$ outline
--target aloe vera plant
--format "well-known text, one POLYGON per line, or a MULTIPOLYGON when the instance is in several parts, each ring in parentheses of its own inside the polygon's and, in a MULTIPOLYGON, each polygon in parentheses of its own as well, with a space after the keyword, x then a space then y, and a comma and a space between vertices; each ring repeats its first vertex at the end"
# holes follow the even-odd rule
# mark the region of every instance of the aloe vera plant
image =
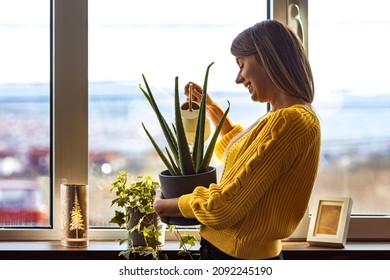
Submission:
POLYGON ((169 149, 165 146, 165 152, 161 149, 143 123, 141 123, 149 139, 165 165, 169 171, 171 175, 176 176, 202 173, 206 171, 210 163, 216 142, 223 123, 230 109, 230 104, 228 100, 228 107, 223 115, 219 124, 217 125, 206 150, 204 146, 204 137, 206 114, 206 109, 207 87, 210 67, 214 64, 212 62, 207 68, 204 80, 202 95, 202 100, 200 106, 198 120, 196 130, 194 143, 191 151, 186 138, 180 110, 179 85, 179 80, 177 76, 175 79, 175 92, 174 96, 175 118, 175 124, 170 127, 161 112, 156 102, 144 75, 142 75, 146 90, 139 84, 140 91, 141 90, 154 111, 156 115, 168 145, 169 149))

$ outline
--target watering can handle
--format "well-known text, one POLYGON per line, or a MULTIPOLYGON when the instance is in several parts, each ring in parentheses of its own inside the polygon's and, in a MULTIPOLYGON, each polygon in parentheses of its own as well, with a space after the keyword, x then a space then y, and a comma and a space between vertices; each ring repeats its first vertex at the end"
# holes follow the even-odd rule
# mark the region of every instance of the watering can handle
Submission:
POLYGON ((192 111, 192 99, 193 89, 193 85, 191 82, 189 85, 189 110, 192 111))

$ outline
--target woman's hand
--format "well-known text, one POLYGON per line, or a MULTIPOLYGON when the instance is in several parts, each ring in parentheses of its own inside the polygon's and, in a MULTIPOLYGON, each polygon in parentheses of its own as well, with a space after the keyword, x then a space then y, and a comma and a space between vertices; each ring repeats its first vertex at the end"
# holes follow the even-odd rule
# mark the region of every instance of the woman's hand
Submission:
MULTIPOLYGON (((195 83, 191 82, 190 82, 186 84, 184 89, 185 91, 185 95, 187 96, 187 100, 189 100, 190 90, 190 84, 194 85, 193 86, 192 97, 192 101, 196 102, 196 103, 200 104, 202 99, 202 91, 203 91, 202 87, 195 83)), ((207 94, 207 99, 206 97, 207 104, 206 102, 206 107, 212 106, 212 104, 216 102, 216 101, 209 96, 209 94, 207 94)))
MULTIPOLYGON (((220 104, 215 100, 207 93, 206 98, 206 109, 209 116, 214 126, 218 125, 224 113, 224 110, 220 104)), ((194 85, 193 86, 192 97, 192 101, 196 102, 200 104, 202 99, 202 87, 195 83, 190 82, 185 85, 184 91, 185 89, 185 95, 187 96, 187 100, 189 100, 189 92, 190 84, 194 85)), ((224 135, 232 129, 234 125, 229 116, 227 116, 221 129, 220 134, 222 136, 224 135)))
POLYGON ((175 198, 167 199, 163 198, 161 191, 157 191, 155 201, 154 199, 153 207, 155 211, 159 216, 162 222, 165 223, 169 224, 169 218, 174 217, 183 217, 183 216, 180 211, 178 206, 178 202, 179 198, 175 198))

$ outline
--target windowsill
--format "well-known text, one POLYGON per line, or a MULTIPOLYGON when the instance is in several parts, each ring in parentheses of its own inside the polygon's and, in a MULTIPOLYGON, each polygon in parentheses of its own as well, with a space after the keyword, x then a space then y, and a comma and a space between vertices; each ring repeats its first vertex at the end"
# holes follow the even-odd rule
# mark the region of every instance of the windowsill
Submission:
MULTIPOLYGON (((90 241, 89 246, 85 248, 71 248, 62 246, 59 241, 2 241, 0 244, 0 260, 37 259, 72 260, 76 259, 95 260, 107 260, 114 259, 123 260, 124 256, 119 256, 119 251, 126 249, 125 245, 119 245, 118 241, 90 241)), ((331 259, 343 259, 356 260, 360 259, 365 260, 372 259, 376 260, 383 259, 390 260, 390 242, 348 242, 345 248, 335 248, 312 246, 305 242, 297 242, 287 241, 283 243, 283 253, 286 260, 308 260, 331 259)), ((167 254, 169 259, 175 259, 179 250, 179 244, 174 241, 166 241, 162 251, 167 254)), ((199 246, 195 246, 192 250, 196 251, 199 246)))

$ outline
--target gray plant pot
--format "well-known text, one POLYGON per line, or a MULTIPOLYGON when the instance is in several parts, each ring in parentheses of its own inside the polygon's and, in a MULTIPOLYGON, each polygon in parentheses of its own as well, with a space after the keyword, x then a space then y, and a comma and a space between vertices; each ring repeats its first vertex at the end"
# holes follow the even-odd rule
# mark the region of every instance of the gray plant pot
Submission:
MULTIPOLYGON (((132 240, 133 244, 133 246, 146 246, 145 240, 143 235, 142 232, 140 233, 136 230, 132 232, 128 232, 128 238, 132 240)), ((129 214, 130 211, 132 213, 132 217, 129 221, 128 225, 128 229, 130 229, 137 225, 139 220, 145 214, 138 211, 134 211, 134 209, 127 207, 126 210, 129 214)), ((141 225, 141 230, 143 227, 147 227, 154 223, 157 228, 159 226, 159 222, 158 217, 156 213, 151 213, 153 214, 148 214, 144 219, 141 225)))
MULTIPOLYGON (((175 176, 171 175, 168 170, 165 170, 160 173, 159 176, 162 192, 164 198, 174 198, 179 197, 184 194, 192 193, 193 190, 198 186, 203 186, 208 187, 212 183, 217 183, 217 175, 215 167, 208 167, 207 172, 203 173, 187 175, 175 176)), ((169 218, 169 224, 178 225, 199 225, 200 223, 197 219, 176 218, 169 218)))

